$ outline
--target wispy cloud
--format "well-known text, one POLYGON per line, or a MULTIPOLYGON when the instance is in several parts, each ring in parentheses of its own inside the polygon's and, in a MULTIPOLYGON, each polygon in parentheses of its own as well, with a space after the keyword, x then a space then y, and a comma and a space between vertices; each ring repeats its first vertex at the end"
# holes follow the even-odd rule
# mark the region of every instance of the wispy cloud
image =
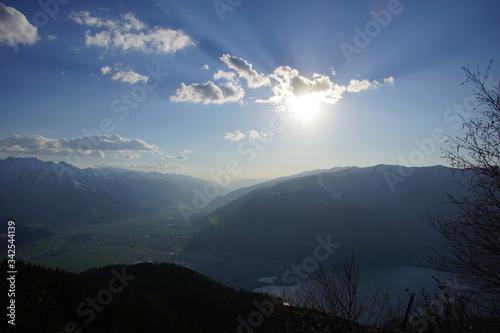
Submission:
POLYGON ((189 158, 185 155, 183 154, 179 154, 177 155, 166 155, 161 158, 163 159, 180 160, 186 160, 189 158))
POLYGON ((71 12, 69 18, 79 24, 93 28, 104 29, 99 32, 92 33, 89 29, 85 34, 85 42, 87 46, 93 46, 102 47, 107 49, 112 48, 119 49, 125 51, 132 50, 150 53, 171 54, 187 47, 196 45, 194 40, 182 30, 175 30, 158 26, 150 30, 146 24, 136 18, 134 14, 130 13, 122 15, 120 20, 116 20, 94 16, 89 11, 71 12))
POLYGON ((69 139, 54 139, 48 138, 38 135, 31 135, 23 136, 15 134, 0 139, 0 155, 31 155, 54 156, 64 156, 75 152, 82 156, 102 158, 106 156, 103 152, 117 152, 126 153, 151 152, 159 150, 158 146, 149 144, 140 139, 130 139, 124 138, 116 134, 111 135, 105 134, 86 137, 80 137, 69 139))
POLYGON ((16 47, 21 44, 31 45, 35 43, 40 39, 37 27, 31 25, 24 14, 12 7, 5 6, 4 4, 0 3, 0 43, 9 46, 16 47))

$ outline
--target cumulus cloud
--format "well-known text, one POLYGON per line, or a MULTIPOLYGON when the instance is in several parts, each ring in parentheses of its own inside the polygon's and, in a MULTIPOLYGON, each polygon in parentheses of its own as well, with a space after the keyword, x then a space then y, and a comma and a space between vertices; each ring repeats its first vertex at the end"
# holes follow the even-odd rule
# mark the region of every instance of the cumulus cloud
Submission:
POLYGON ((182 84, 176 91, 175 95, 170 97, 170 101, 181 102, 202 103, 206 104, 213 103, 222 104, 228 102, 234 102, 242 100, 245 95, 245 91, 238 83, 239 78, 244 78, 249 88, 268 87, 271 91, 271 97, 264 99, 255 98, 255 102, 272 104, 278 112, 292 112, 293 108, 297 106, 297 102, 304 98, 318 105, 322 103, 333 104, 339 101, 346 92, 358 92, 383 85, 392 85, 395 79, 391 76, 383 79, 383 84, 375 80, 371 81, 367 79, 353 79, 346 85, 334 82, 331 78, 337 74, 333 67, 329 68, 331 76, 315 73, 309 78, 299 74, 299 70, 286 66, 281 66, 275 69, 270 75, 259 74, 248 61, 225 53, 220 59, 231 71, 220 70, 216 71, 213 77, 214 80, 225 80, 230 82, 225 84, 217 85, 210 81, 203 83, 196 83, 189 85, 182 84))
POLYGON ((224 80, 233 81, 235 78, 236 74, 233 72, 228 72, 221 70, 219 70, 214 74, 213 79, 215 80, 226 79, 224 80))
POLYGON ((88 29, 85 34, 85 42, 87 46, 93 46, 102 47, 107 49, 112 48, 120 49, 124 51, 132 50, 141 51, 148 53, 171 54, 187 47, 196 45, 194 40, 182 30, 175 30, 157 26, 150 30, 146 24, 137 19, 134 14, 130 13, 122 15, 120 20, 114 20, 93 16, 87 11, 72 12, 68 18, 79 24, 94 28, 104 29, 102 31, 93 33, 88 29))
POLYGON ((235 71, 238 75, 246 80, 249 87, 254 88, 269 85, 270 82, 268 78, 254 70, 252 65, 245 60, 228 54, 224 54, 220 59, 227 65, 227 67, 235 71))
POLYGON ((177 89, 175 95, 170 97, 170 100, 174 102, 184 102, 210 104, 222 104, 228 102, 239 102, 244 96, 244 90, 240 87, 231 82, 229 83, 217 85, 210 81, 202 84, 197 83, 189 85, 181 83, 181 87, 177 89))
POLYGON ((59 37, 56 35, 47 35, 47 40, 52 41, 57 39, 59 37))
POLYGON ((110 134, 98 135, 68 139, 53 139, 44 137, 40 135, 31 135, 23 136, 15 134, 0 139, 0 155, 31 155, 54 156, 64 156, 73 153, 77 153, 81 156, 104 158, 105 156, 104 152, 115 152, 127 153, 157 151, 159 148, 155 145, 151 145, 140 139, 130 139, 124 138, 116 134, 110 134))
POLYGON ((254 139, 253 138, 267 137, 271 135, 270 133, 260 132, 256 130, 248 130, 246 134, 241 132, 242 131, 238 130, 232 133, 227 133, 224 137, 225 140, 238 141, 239 141, 247 137, 254 139))
MULTIPOLYGON (((148 76, 145 76, 132 71, 124 71, 117 69, 113 69, 109 66, 105 66, 100 69, 101 74, 104 75, 110 75, 114 72, 115 73, 111 76, 111 80, 116 81, 118 80, 122 82, 127 83, 134 84, 138 82, 147 82, 149 78, 148 76)), ((119 65, 121 64, 116 64, 119 65)))
POLYGON ((372 81, 372 82, 367 79, 360 80, 352 79, 347 87, 347 91, 352 92, 358 92, 379 86, 381 84, 377 81, 372 81))
POLYGON ((112 69, 108 66, 105 66, 100 69, 102 75, 106 75, 110 73, 112 69))
POLYGON ((238 130, 233 133, 227 133, 224 138, 225 140, 238 141, 239 141, 245 138, 247 136, 239 130, 238 130))
POLYGON ((4 44, 8 46, 16 47, 21 44, 31 45, 40 39, 37 28, 29 23, 24 14, 12 7, 5 6, 4 4, 0 3, 0 44, 4 44))
POLYGON ((302 96, 313 96, 318 103, 326 103, 333 104, 340 100, 346 90, 345 86, 334 83, 328 76, 324 75, 316 74, 310 79, 300 75, 298 71, 288 66, 280 66, 269 76, 273 81, 271 88, 273 96, 266 100, 258 99, 257 102, 262 103, 270 103, 274 104, 277 110, 281 112, 286 112, 290 106, 289 103, 295 99, 302 96))
POLYGON ((150 78, 149 77, 142 75, 139 74, 132 71, 127 71, 129 72, 118 72, 114 74, 110 79, 114 81, 119 80, 126 83, 134 84, 138 82, 146 82, 150 78))

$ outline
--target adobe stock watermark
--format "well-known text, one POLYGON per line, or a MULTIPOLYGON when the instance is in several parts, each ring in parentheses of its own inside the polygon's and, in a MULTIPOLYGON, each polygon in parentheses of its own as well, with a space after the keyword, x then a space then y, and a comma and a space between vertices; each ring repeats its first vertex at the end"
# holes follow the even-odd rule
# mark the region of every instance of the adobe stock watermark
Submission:
POLYGON ((231 12, 244 1, 242 0, 214 0, 212 4, 220 20, 220 21, 224 21, 224 14, 227 12, 231 12))
MULTIPOLYGON (((134 85, 128 92, 121 94, 120 97, 113 100, 110 105, 110 111, 117 116, 119 120, 123 121, 128 118, 132 110, 138 107, 140 103, 144 101, 152 91, 160 85, 169 74, 161 70, 159 63, 155 68, 148 66, 145 69, 150 76, 147 81, 139 85, 134 85)), ((83 139, 78 142, 76 147, 66 157, 66 162, 73 165, 82 163, 84 158, 92 157, 97 151, 103 140, 103 135, 115 133, 116 127, 116 122, 109 117, 103 117, 98 122, 96 127, 91 129, 83 128, 82 133, 83 139)), ((53 168, 57 176, 59 181, 63 180, 62 176, 64 172, 57 164, 53 164, 53 168)))
MULTIPOLYGON (((114 295, 121 293, 128 285, 131 280, 135 279, 135 276, 127 275, 125 271, 125 266, 123 266, 121 273, 114 269, 110 272, 113 276, 109 281, 107 287, 102 289, 97 292, 95 297, 87 297, 85 301, 80 303, 75 310, 78 315, 84 319, 85 323, 90 324, 96 317, 96 313, 102 312, 106 306, 107 306, 113 301, 114 295)), ((75 321, 70 321, 65 324, 63 333, 80 333, 83 331, 75 321)))
POLYGON ((355 54, 360 54, 364 48, 365 48, 370 44, 373 39, 380 35, 382 28, 386 28, 391 23, 394 16, 399 14, 403 11, 404 7, 399 0, 389 0, 387 4, 387 9, 383 9, 379 11, 370 10, 370 14, 373 19, 366 23, 363 29, 357 26, 353 28, 355 34, 353 38, 352 43, 342 42, 339 46, 347 63, 351 63, 352 59, 350 58, 355 54))
POLYGON ((446 309, 446 305, 455 303, 457 298, 461 296, 460 290, 464 290, 468 287, 461 285, 459 285, 456 278, 452 281, 446 279, 443 284, 444 285, 438 297, 437 294, 430 304, 426 304, 426 306, 421 306, 410 315, 409 320, 410 324, 417 329, 418 332, 421 333, 425 331, 430 323, 432 323, 442 316, 446 309))
MULTIPOLYGON (((331 256, 335 249, 339 248, 342 244, 332 242, 331 235, 327 235, 326 240, 320 237, 315 238, 318 244, 313 251, 313 255, 303 259, 300 265, 293 265, 281 275, 281 284, 294 287, 299 287, 301 283, 308 280, 315 271, 319 268, 319 264, 328 260, 331 256)), ((248 314, 246 320, 240 316, 236 318, 238 325, 236 329, 236 333, 252 333, 264 323, 265 319, 270 317, 274 312, 275 306, 283 304, 282 300, 272 295, 266 294, 270 298, 261 302, 253 301, 256 310, 248 314)))
MULTIPOLYGON (((195 188, 192 189, 194 195, 191 204, 183 203, 178 204, 178 208, 185 222, 189 225, 193 217, 197 215, 206 208, 211 201, 220 196, 232 180, 243 172, 243 162, 233 159, 227 162, 224 169, 212 171, 207 173, 212 181, 206 183, 202 190, 195 188)), ((259 152, 263 151, 274 139, 275 135, 285 130, 294 120, 283 113, 275 112, 275 115, 270 119, 268 127, 261 129, 258 136, 250 136, 238 145, 237 152, 243 158, 245 163, 252 163, 257 159, 259 152)))
MULTIPOLYGON (((445 130, 441 128, 434 128, 428 137, 420 140, 414 140, 416 148, 406 155, 399 155, 398 159, 401 165, 408 165, 412 167, 419 167, 424 165, 427 159, 437 151, 439 145, 445 143, 448 138, 445 134, 445 130)), ((452 130, 456 131, 462 128, 464 124, 471 116, 475 108, 479 105, 474 95, 469 95, 463 100, 461 104, 455 104, 450 108, 446 109, 442 114, 442 118, 445 123, 450 124, 452 130)), ((405 167, 399 166, 397 174, 389 171, 384 172, 385 179, 390 190, 394 192, 398 183, 403 183, 407 177, 411 176, 414 170, 409 167, 405 167)), ((498 86, 498 82, 494 82, 490 75, 485 82, 486 89, 493 89, 498 86)))
POLYGON ((41 0, 36 3, 42 10, 38 11, 34 14, 32 18, 34 25, 38 27, 42 27, 46 26, 51 19, 55 20, 60 10, 60 6, 68 4, 71 0, 41 0))

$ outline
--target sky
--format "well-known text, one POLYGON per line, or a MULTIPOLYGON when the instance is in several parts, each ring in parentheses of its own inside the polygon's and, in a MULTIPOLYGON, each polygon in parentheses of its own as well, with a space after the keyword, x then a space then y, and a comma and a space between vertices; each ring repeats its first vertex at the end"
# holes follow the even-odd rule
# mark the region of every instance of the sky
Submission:
POLYGON ((440 152, 446 136, 454 137, 461 134, 462 117, 469 118, 475 105, 473 85, 461 83, 466 79, 461 66, 479 67, 483 74, 493 58, 490 81, 494 86, 500 77, 500 19, 500 2, 492 0, 464 1, 384 0, 376 1, 220 0, 90 1, 76 0, 0 1, 0 74, 0 157, 35 157, 45 161, 66 162, 82 168, 109 166, 144 171, 179 173, 206 179, 225 174, 234 179, 279 177, 310 170, 347 166, 363 167, 384 164, 412 166, 447 165, 440 152))

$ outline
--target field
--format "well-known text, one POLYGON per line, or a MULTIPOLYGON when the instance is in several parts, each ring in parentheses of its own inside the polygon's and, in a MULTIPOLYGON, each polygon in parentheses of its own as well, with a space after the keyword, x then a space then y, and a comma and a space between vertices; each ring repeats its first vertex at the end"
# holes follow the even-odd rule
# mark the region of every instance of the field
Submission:
POLYGON ((192 227, 185 223, 179 215, 176 208, 136 218, 114 221, 107 223, 95 224, 84 226, 76 226, 62 230, 50 230, 55 234, 26 244, 17 244, 16 258, 50 267, 57 267, 74 272, 80 272, 89 268, 113 264, 152 261, 174 261, 180 255, 182 246, 189 236, 192 227))

